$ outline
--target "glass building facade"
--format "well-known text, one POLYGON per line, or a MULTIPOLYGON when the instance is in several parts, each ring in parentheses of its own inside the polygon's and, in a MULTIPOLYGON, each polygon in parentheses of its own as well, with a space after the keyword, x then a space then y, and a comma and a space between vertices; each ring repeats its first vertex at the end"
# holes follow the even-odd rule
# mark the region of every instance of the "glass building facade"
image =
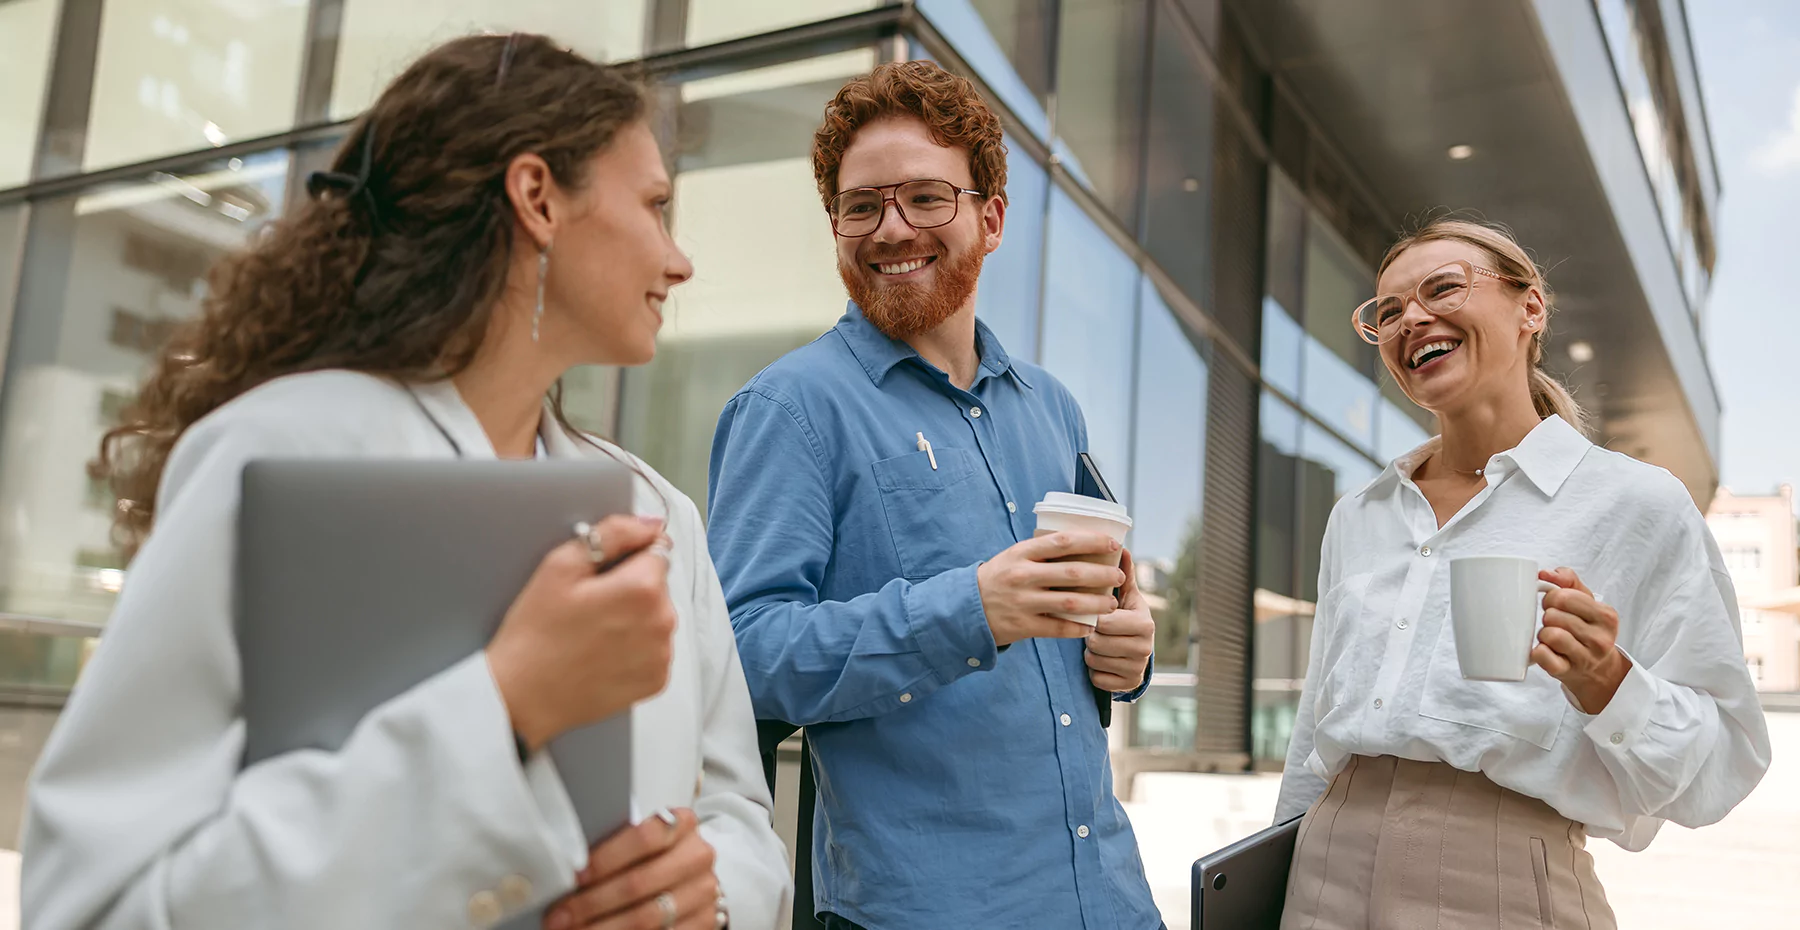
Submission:
MULTIPOLYGON (((435 42, 472 31, 538 31, 600 60, 641 62, 658 89, 657 127, 676 182, 669 222, 698 271, 671 299, 656 362, 640 369, 575 371, 566 388, 573 418, 634 450, 701 502, 713 426, 726 399, 763 366, 828 329, 844 310, 831 235, 810 175, 809 146, 826 101, 847 78, 895 58, 931 58, 976 80, 1008 131, 1010 207, 1004 245, 986 263, 977 310, 1013 354, 1047 366, 1085 407, 1094 456, 1137 518, 1133 544, 1158 624, 1155 683, 1113 733, 1121 767, 1231 770, 1280 766, 1306 665, 1321 536, 1332 504, 1431 433, 1432 422, 1401 395, 1347 323, 1351 307, 1373 292, 1374 266, 1398 225, 1271 67, 1250 15, 1222 0, 708 0, 447 0, 421 8, 372 0, 0 0, 0 341, 0 621, 17 617, 18 631, 0 630, 0 687, 52 704, 71 685, 129 572, 108 538, 114 500, 85 467, 172 326, 197 312, 209 265, 280 214, 389 77, 435 42)), ((1595 0, 1622 77, 1640 139, 1689 287, 1702 294, 1713 257, 1702 199, 1687 193, 1659 132, 1681 109, 1651 83, 1640 87, 1644 0, 1595 0)))

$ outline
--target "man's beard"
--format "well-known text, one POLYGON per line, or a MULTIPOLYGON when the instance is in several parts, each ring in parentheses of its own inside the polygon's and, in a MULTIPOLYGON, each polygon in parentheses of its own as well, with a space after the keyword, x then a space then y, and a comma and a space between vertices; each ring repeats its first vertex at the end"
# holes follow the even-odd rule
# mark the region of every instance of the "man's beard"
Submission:
POLYGON ((969 248, 962 256, 951 256, 941 243, 936 243, 935 287, 913 282, 876 284, 880 273, 869 264, 902 257, 917 257, 918 251, 915 246, 903 254, 883 255, 898 250, 871 248, 868 255, 857 255, 854 265, 839 261, 840 276, 850 295, 873 325, 891 339, 900 340, 934 330, 962 308, 974 292, 985 257, 981 248, 969 248))

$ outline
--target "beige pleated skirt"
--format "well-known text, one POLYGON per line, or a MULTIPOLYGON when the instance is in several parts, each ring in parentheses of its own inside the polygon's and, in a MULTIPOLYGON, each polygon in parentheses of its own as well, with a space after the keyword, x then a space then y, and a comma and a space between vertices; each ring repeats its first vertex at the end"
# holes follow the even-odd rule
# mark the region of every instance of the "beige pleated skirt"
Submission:
POLYGON ((1460 771, 1446 764, 1355 755, 1305 816, 1296 842, 1281 930, 1449 930, 1551 928, 1559 930, 1616 930, 1616 923, 1585 846, 1585 829, 1540 801, 1500 787, 1481 774, 1460 771))

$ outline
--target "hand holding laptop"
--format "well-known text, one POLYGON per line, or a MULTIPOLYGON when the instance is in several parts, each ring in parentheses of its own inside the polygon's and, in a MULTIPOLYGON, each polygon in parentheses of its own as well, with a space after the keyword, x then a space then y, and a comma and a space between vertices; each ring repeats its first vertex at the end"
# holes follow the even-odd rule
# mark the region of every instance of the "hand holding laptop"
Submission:
POLYGON ((515 729, 530 751, 535 751, 563 733, 613 715, 661 691, 668 681, 676 612, 669 595, 662 520, 617 514, 602 521, 584 539, 572 540, 547 554, 512 604, 486 651, 489 666, 515 729))

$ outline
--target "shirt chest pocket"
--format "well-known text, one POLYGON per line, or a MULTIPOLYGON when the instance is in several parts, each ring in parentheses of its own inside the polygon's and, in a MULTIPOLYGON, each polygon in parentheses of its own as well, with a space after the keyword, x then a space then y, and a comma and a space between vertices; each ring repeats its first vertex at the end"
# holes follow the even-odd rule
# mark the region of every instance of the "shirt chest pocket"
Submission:
POLYGON ((1535 664, 1529 666, 1523 682, 1472 681, 1462 678, 1449 618, 1445 618, 1430 659, 1418 713, 1423 717, 1505 734, 1548 751, 1555 745, 1568 704, 1560 684, 1535 664))
POLYGON ((974 456, 956 447, 935 447, 932 453, 918 452, 873 462, 872 473, 899 561, 902 578, 918 581, 954 568, 963 567, 995 554, 983 547, 992 530, 982 519, 994 505, 992 484, 974 456))

